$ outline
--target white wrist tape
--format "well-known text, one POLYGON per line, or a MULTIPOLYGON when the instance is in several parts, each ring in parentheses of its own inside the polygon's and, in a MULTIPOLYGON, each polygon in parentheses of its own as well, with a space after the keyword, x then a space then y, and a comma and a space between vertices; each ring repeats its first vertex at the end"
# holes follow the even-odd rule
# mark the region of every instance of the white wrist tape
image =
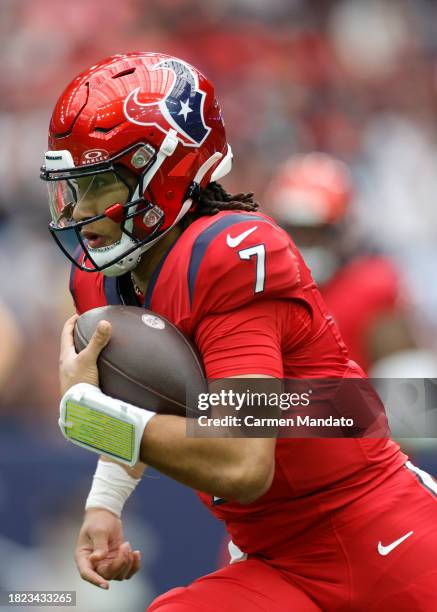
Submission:
POLYGON ((144 430, 149 421, 157 413, 145 410, 106 395, 98 387, 85 383, 79 383, 70 388, 61 399, 60 410, 59 426, 65 438, 77 445, 99 454, 103 454, 132 467, 139 461, 141 441, 144 430))
POLYGON ((95 474, 94 474, 92 486, 85 505, 85 509, 96 508, 103 508, 108 510, 120 518, 125 503, 140 481, 142 479, 135 479, 128 474, 123 467, 112 462, 99 460, 95 474))

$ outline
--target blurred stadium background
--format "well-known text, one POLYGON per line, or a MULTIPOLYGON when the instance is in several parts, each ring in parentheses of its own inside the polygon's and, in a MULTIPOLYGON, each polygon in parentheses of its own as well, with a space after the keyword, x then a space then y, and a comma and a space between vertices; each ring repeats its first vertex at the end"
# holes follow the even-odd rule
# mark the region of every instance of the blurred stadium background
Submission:
MULTIPOLYGON (((73 309, 67 292, 69 267, 47 232, 48 212, 45 189, 38 177, 51 110, 62 89, 81 69, 108 55, 133 50, 151 50, 174 54, 196 65, 212 79, 224 112, 229 136, 235 155, 235 167, 225 184, 230 191, 254 190, 265 211, 269 209, 268 186, 280 165, 293 154, 314 151, 326 152, 348 164, 355 189, 342 229, 348 252, 380 253, 396 268, 397 288, 379 335, 397 350, 411 349, 396 360, 380 362, 378 350, 368 364, 371 373, 395 376, 436 376, 437 318, 437 70, 437 4, 428 0, 277 0, 74 0, 2 0, 0 7, 0 44, 2 65, 0 107, 0 589, 77 589, 79 612, 141 610, 158 593, 214 569, 222 552, 223 530, 201 507, 191 492, 161 476, 150 473, 128 505, 125 516, 128 538, 144 552, 143 572, 130 583, 113 585, 108 595, 79 581, 72 559, 73 548, 96 459, 64 442, 57 430, 57 351, 60 326, 73 309), (409 336, 408 344, 399 338, 390 316, 401 311, 409 336)), ((436 473, 437 454, 432 443, 410 447, 419 466, 436 473)))

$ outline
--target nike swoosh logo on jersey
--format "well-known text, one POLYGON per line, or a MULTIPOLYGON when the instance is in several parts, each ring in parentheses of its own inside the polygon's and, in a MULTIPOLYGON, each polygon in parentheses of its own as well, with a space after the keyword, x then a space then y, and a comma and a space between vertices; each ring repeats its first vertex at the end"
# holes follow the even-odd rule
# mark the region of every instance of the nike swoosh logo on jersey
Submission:
POLYGON ((385 556, 389 554, 391 552, 415 532, 411 531, 406 534, 400 538, 390 544, 386 546, 384 546, 381 542, 381 540, 378 544, 378 551, 380 555, 385 556))
POLYGON ((257 229, 257 226, 255 226, 234 237, 233 239, 228 233, 227 236, 226 241, 228 246, 232 248, 236 247, 247 237, 257 229))

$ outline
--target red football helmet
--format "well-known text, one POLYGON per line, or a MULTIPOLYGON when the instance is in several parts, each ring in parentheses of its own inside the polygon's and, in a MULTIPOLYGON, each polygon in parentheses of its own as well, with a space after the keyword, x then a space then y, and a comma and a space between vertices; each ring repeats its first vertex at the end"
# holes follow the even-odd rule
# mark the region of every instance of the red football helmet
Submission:
POLYGON ((336 224, 344 217, 352 198, 352 180, 347 166, 342 162, 325 153, 314 152, 306 154, 293 156, 282 165, 268 187, 266 194, 266 200, 270 213, 281 223, 306 227, 312 227, 336 224))
POLYGON ((196 69, 182 60, 162 54, 137 52, 110 57, 93 66, 74 79, 59 98, 53 113, 49 129, 49 147, 40 177, 48 183, 52 219, 49 228, 57 243, 70 260, 85 271, 102 271, 109 276, 117 276, 133 269, 138 263, 140 256, 176 224, 192 207, 200 188, 226 175, 232 167, 232 151, 226 140, 223 118, 211 83, 196 69), (121 201, 108 201, 104 213, 78 222, 73 219, 74 208, 82 196, 84 183, 88 192, 92 181, 98 179, 97 185, 117 181, 129 195, 121 201), (121 225, 121 239, 114 244, 93 249, 85 238, 87 225, 108 217, 121 225), (125 169, 135 176, 135 181, 127 181, 125 169))

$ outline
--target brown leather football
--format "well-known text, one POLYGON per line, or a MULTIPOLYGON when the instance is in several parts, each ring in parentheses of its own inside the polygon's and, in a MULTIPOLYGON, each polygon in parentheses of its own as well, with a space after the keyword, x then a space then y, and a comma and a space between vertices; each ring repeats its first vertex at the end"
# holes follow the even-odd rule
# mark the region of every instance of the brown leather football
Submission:
POLYGON ((77 321, 74 332, 74 341, 77 352, 82 350, 88 343, 99 321, 104 319, 112 323, 112 333, 111 340, 102 352, 98 360, 100 386, 103 392, 111 396, 141 407, 163 414, 189 415, 187 408, 187 396, 193 398, 196 394, 207 390, 202 363, 194 347, 180 331, 167 320, 143 308, 132 306, 106 306, 91 310, 81 315, 77 321))

